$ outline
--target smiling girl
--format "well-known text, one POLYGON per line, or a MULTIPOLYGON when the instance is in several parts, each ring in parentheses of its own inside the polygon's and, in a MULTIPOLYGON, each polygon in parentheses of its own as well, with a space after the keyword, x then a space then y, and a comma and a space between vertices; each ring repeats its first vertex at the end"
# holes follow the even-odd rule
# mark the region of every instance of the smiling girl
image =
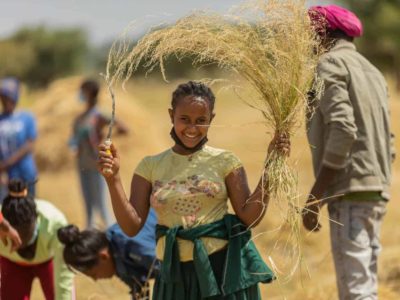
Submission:
MULTIPOLYGON (((173 93, 169 114, 173 125, 171 136, 176 144, 158 155, 145 157, 136 168, 131 183, 131 196, 127 199, 119 172, 120 158, 114 145, 111 146, 112 155, 107 154, 106 144, 99 145, 99 170, 111 167, 113 174, 104 174, 111 196, 114 213, 119 224, 125 233, 132 236, 137 234, 145 222, 151 205, 158 214, 157 237, 157 256, 162 262, 160 275, 156 279, 152 298, 157 300, 182 299, 262 299, 257 284, 270 282, 274 276, 270 270, 262 260, 252 241, 249 227, 257 225, 264 213, 269 200, 268 192, 263 192, 261 181, 253 193, 249 190, 246 173, 240 160, 231 152, 206 145, 208 129, 215 115, 214 110, 215 97, 211 89, 202 83, 190 81, 178 86, 173 93), (230 199, 235 215, 228 214, 228 199, 230 199)), ((268 153, 275 149, 287 154, 290 147, 289 140, 284 136, 276 136, 269 146, 268 153)))

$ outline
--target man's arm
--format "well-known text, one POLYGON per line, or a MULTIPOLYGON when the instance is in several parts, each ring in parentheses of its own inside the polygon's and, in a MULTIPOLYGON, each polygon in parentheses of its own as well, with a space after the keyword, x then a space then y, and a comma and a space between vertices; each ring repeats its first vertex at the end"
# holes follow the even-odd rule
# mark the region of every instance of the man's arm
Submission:
POLYGON ((348 84, 348 72, 343 63, 328 56, 319 64, 318 71, 319 75, 324 82, 324 92, 321 98, 320 105, 320 110, 323 116, 323 121, 328 129, 326 142, 324 146, 324 151, 322 161, 322 166, 317 176, 308 198, 307 203, 303 211, 303 223, 306 228, 311 231, 318 231, 320 227, 318 220, 320 207, 325 203, 321 199, 329 186, 338 174, 338 171, 346 167, 351 151, 354 142, 356 138, 357 127, 355 123, 353 108, 347 88, 348 84))

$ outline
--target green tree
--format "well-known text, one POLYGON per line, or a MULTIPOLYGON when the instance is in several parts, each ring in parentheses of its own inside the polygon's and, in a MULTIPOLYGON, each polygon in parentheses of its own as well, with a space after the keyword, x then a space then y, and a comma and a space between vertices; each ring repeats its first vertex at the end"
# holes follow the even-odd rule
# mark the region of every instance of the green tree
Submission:
POLYGON ((0 75, 3 76, 11 75, 16 76, 27 83, 32 86, 45 86, 56 78, 74 73, 82 69, 85 64, 85 59, 88 52, 88 46, 86 33, 80 29, 63 29, 51 30, 41 26, 34 28, 23 28, 18 31, 8 39, 0 42, 0 75))
POLYGON ((356 41, 359 50, 376 65, 383 70, 395 74, 397 81, 397 87, 400 91, 400 0, 339 0, 345 5, 355 12, 362 22, 364 27, 364 36, 356 41))

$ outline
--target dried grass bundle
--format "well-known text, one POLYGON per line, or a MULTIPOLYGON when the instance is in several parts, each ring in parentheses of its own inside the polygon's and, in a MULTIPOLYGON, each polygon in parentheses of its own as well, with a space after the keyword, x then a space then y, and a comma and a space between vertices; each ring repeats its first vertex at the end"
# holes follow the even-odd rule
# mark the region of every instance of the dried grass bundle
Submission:
MULTIPOLYGON (((269 1, 253 1, 247 2, 227 15, 213 13, 199 12, 178 20, 173 26, 152 31, 146 35, 131 49, 128 44, 121 42, 114 43, 109 56, 106 75, 111 85, 120 79, 128 79, 141 65, 149 72, 159 66, 166 80, 166 71, 164 65, 166 58, 173 55, 180 60, 189 56, 193 58, 196 65, 215 63, 221 68, 234 72, 247 80, 257 93, 258 97, 247 102, 262 112, 268 125, 272 127, 276 132, 292 134, 306 103, 306 94, 314 78, 314 72, 318 57, 314 51, 317 47, 314 33, 311 29, 309 19, 303 1, 273 0, 269 1)), ((290 181, 290 173, 281 155, 277 153, 270 158, 270 169, 273 173, 268 176, 270 189, 276 191, 280 186, 287 190, 284 186, 290 181)))
MULTIPOLYGON (((139 67, 144 67, 149 73, 159 66, 166 81, 166 72, 164 63, 168 57, 173 56, 180 60, 186 57, 193 57, 195 65, 217 64, 220 68, 236 74, 245 79, 256 92, 256 96, 246 102, 253 107, 261 111, 267 124, 277 133, 293 134, 300 120, 304 118, 304 111, 307 102, 306 95, 312 84, 318 57, 315 49, 318 49, 315 34, 311 27, 304 1, 296 0, 261 0, 257 1, 248 1, 228 14, 224 15, 207 12, 198 12, 180 19, 171 26, 152 30, 147 34, 132 48, 123 41, 115 42, 110 52, 106 76, 112 86, 118 80, 130 78, 139 67)), ((297 177, 287 163, 287 157, 279 153, 272 153, 265 163, 268 167, 264 173, 268 188, 275 199, 285 197, 287 206, 285 220, 298 238, 299 226, 297 195, 297 177)))

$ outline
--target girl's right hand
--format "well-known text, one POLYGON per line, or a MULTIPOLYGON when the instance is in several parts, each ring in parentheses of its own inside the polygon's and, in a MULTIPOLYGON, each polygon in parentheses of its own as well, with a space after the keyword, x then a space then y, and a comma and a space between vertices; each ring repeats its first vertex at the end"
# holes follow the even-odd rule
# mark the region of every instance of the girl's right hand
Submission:
POLYGON ((120 166, 120 160, 118 152, 114 145, 115 144, 112 144, 108 147, 105 143, 101 143, 98 147, 98 159, 97 163, 99 172, 106 178, 110 178, 114 177, 118 174, 120 166), (107 169, 111 169, 112 172, 106 172, 107 169), (108 148, 111 152, 111 155, 108 150, 108 148))

